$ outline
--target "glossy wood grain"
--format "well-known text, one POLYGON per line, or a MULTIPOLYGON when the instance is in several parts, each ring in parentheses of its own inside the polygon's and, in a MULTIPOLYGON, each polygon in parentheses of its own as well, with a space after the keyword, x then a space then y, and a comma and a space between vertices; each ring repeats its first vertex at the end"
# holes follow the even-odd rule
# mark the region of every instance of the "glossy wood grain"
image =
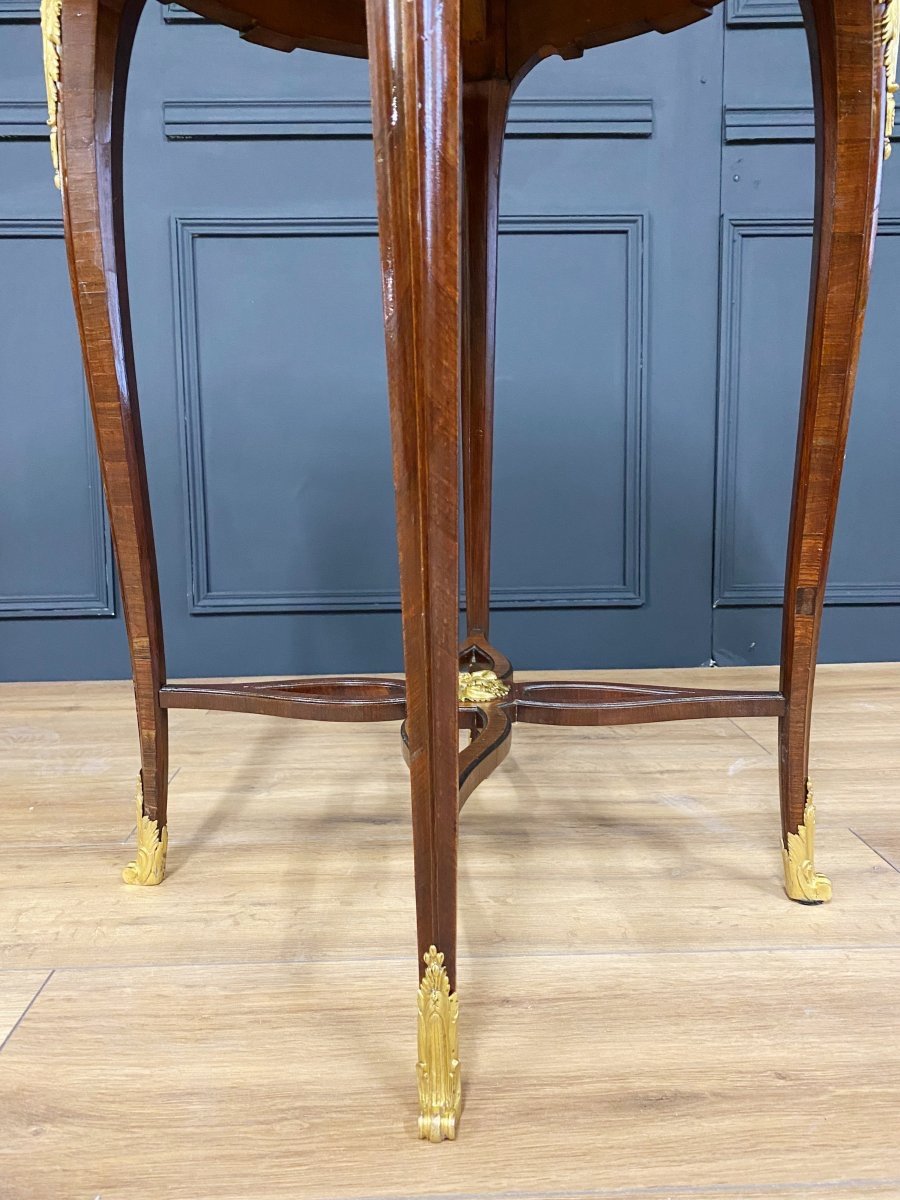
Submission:
POLYGON ((312 720, 361 722, 401 720, 406 716, 406 689, 403 681, 368 677, 327 678, 240 683, 212 683, 197 685, 169 685, 160 690, 160 701, 163 707, 242 712, 312 720))
POLYGON ((511 740, 512 718, 508 711, 497 705, 492 705, 488 709, 479 711, 474 724, 473 734, 469 744, 459 755, 459 804, 460 810, 481 782, 487 779, 509 754, 511 740))
POLYGON ((781 716, 785 708, 784 696, 776 692, 740 692, 728 690, 649 687, 573 681, 543 681, 521 682, 515 686, 511 702, 518 721, 537 724, 586 726, 643 723, 656 721, 739 716, 781 716))
MULTIPOLYGON (((587 49, 650 32, 668 33, 705 17, 721 0, 580 0, 465 0, 460 1, 460 42, 465 80, 507 79, 517 84, 540 60, 557 53, 567 58, 579 57, 587 49)), ((269 0, 192 0, 185 6, 199 14, 238 31, 243 39, 286 52, 298 47, 364 58, 369 52, 365 0, 269 0)))
POLYGON ((569 0, 551 4, 543 0, 518 0, 509 7, 507 34, 507 64, 511 79, 519 81, 540 61, 554 54, 567 58, 578 58, 588 49, 618 41, 649 32, 668 33, 708 16, 719 0, 569 0))
POLYGON ((462 228, 460 161, 461 62, 460 57, 460 0, 367 0, 379 225, 399 551, 418 926, 418 964, 431 944, 440 948, 452 983, 455 977, 458 790, 457 766, 458 614, 458 452, 461 338, 460 289, 460 243, 462 228))
MULTIPOLYGON (((515 722, 567 726, 597 726, 717 717, 783 716, 786 704, 780 692, 640 686, 588 681, 543 679, 512 683, 507 698, 483 707, 460 705, 457 712, 458 729, 469 729, 475 741, 489 724, 494 729, 492 714, 502 714, 505 727, 515 722)), ((406 681, 379 677, 328 677, 239 683, 168 684, 159 691, 162 707, 238 712, 312 720, 361 722, 406 720, 406 681)))
POLYGON ((489 638, 490 611, 492 478, 497 262, 500 173, 504 135, 511 89, 505 78, 464 84, 463 92, 463 129, 465 208, 463 271, 463 370, 461 408, 464 515, 466 631, 468 640, 489 638))
POLYGON ((812 284, 786 573, 781 688, 788 704, 781 722, 781 800, 784 837, 798 829, 806 804, 813 686, 828 567, 874 249, 882 157, 885 92, 884 53, 880 36, 880 6, 861 0, 805 0, 803 9, 810 51, 816 118, 816 184, 812 284))
POLYGON ((122 154, 125 95, 132 42, 144 0, 127 0, 120 8, 93 0, 88 4, 64 3, 62 20, 66 65, 60 92, 60 143, 65 231, 73 291, 105 491, 117 561, 131 657, 139 731, 144 812, 163 826, 166 822, 168 738, 166 714, 159 702, 159 689, 166 680, 155 550, 141 431, 130 322, 123 222, 122 154))

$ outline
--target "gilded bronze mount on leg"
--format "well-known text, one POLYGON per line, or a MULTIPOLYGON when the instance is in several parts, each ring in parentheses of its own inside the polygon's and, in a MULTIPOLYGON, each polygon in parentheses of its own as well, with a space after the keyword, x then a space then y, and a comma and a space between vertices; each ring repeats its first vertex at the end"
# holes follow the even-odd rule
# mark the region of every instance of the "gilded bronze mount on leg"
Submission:
POLYGON ((432 945, 424 956, 425 970, 418 992, 418 1054, 417 1071, 420 1106, 418 1125, 419 1137, 434 1142, 455 1139, 461 1107, 461 1081, 457 1039, 458 999, 456 993, 451 993, 448 974, 444 965, 444 956, 432 945))
POLYGON ((136 802, 137 828, 137 858, 128 864, 122 872, 123 882, 132 885, 155 886, 160 884, 165 876, 166 857, 168 841, 168 831, 166 825, 160 830, 158 822, 145 815, 143 811, 143 788, 140 776, 137 783, 136 802))
POLYGON ((816 872, 814 857, 815 829, 816 813, 811 785, 807 782, 807 794, 803 820, 800 824, 796 833, 787 833, 787 846, 782 848, 785 877, 785 889, 789 898, 805 904, 819 904, 829 901, 833 895, 831 881, 824 875, 816 872))

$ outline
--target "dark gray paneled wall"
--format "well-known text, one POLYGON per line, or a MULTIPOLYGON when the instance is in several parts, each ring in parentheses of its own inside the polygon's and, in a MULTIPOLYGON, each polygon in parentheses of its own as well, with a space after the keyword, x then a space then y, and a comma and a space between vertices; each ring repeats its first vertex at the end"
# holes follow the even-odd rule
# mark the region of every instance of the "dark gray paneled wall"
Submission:
MULTIPOLYGON (((727 12, 667 39, 652 35, 567 63, 545 63, 524 86, 513 107, 504 166, 498 327, 495 582, 495 640, 523 667, 678 664, 774 659, 810 253, 812 129, 805 47, 795 8, 769 0, 733 0, 727 12)), ((128 109, 127 214, 137 364, 157 537, 170 675, 397 669, 400 641, 366 63, 255 48, 177 8, 148 8, 138 35, 128 109)), ((0 0, 0 465, 0 675, 6 679, 125 675, 127 657, 93 452, 46 143, 36 8, 18 0, 0 0)), ((899 657, 900 547, 891 516, 898 508, 896 422, 890 420, 892 291, 900 221, 891 219, 895 164, 888 166, 882 227, 825 633, 826 653, 837 658, 899 657)))
MULTIPOLYGON (((786 540, 785 508, 789 500, 811 247, 812 107, 804 35, 796 3, 779 0, 731 0, 725 50, 722 191, 722 285, 713 629, 714 656, 721 662, 770 662, 777 656, 780 625, 777 606, 786 540)), ((899 448, 894 376, 896 310, 890 298, 900 260, 897 154, 886 165, 873 281, 849 440, 823 631, 823 657, 840 660, 895 659, 900 651, 900 536, 896 520, 900 507, 900 478, 894 466, 899 448)))

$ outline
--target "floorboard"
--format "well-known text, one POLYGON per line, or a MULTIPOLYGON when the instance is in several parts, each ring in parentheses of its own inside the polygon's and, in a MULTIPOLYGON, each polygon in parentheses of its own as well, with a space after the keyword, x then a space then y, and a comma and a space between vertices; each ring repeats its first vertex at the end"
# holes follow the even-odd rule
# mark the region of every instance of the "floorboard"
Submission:
MULTIPOLYGON (((834 881, 833 904, 810 909, 787 902, 781 890, 774 719, 586 730, 517 727, 510 758, 465 807, 460 858, 460 1037, 466 1102, 457 1143, 434 1148, 416 1140, 414 916, 407 786, 396 726, 333 726, 201 712, 173 712, 169 876, 161 889, 128 889, 119 878, 132 846, 136 737, 128 683, 2 685, 0 698, 0 1196, 5 1200, 429 1200, 772 1200, 900 1198, 900 839, 894 805, 900 756, 900 665, 822 668, 813 745, 819 864, 834 881)), ((694 686, 771 686, 771 671, 726 669, 605 675, 694 686)))

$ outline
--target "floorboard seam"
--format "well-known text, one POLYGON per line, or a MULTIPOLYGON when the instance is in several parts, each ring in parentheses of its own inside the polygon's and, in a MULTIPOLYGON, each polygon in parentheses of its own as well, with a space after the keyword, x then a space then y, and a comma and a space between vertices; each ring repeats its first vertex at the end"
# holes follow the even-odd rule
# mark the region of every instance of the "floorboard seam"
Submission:
POLYGON ((759 741, 753 734, 743 728, 732 718, 730 722, 736 730, 748 738, 758 746, 766 755, 769 760, 775 759, 776 757, 772 750, 759 741))
MULTIPOLYGON (((185 849, 194 852, 198 850, 296 849, 296 843, 286 839, 272 840, 250 840, 219 838, 169 838, 170 852, 185 849)), ((111 842, 57 843, 38 841, 17 840, 4 843, 4 849, 25 851, 66 850, 117 850, 129 844, 135 833, 137 826, 132 826, 128 834, 119 841, 111 842)), ((574 840, 584 840, 584 830, 576 826, 534 833, 528 830, 529 841, 552 840, 567 835, 574 840)), ((385 844, 407 848, 410 842, 409 828, 392 831, 390 836, 382 839, 385 844)), ((337 844, 334 835, 307 834, 302 833, 305 842, 328 847, 337 844)), ((738 833, 730 834, 731 841, 747 845, 746 839, 742 839, 738 833)), ((467 831, 461 835, 474 840, 480 833, 467 831)), ((386 826, 374 821, 371 828, 383 832, 386 826)), ((771 837, 765 842, 754 843, 754 849, 770 845, 771 837)), ((499 832, 491 832, 482 836, 496 839, 501 836, 499 832)), ((834 827, 820 824, 818 828, 825 833, 834 827)), ((628 876, 608 877, 626 880, 628 876)), ((603 838, 594 830, 599 842, 603 838)), ((177 864, 170 858, 173 868, 177 864)), ((410 860, 413 852, 409 849, 410 860)), ((777 813, 773 820, 777 823, 777 813)))
MULTIPOLYGON (((758 1195, 785 1196, 788 1191, 795 1193, 811 1193, 825 1189, 858 1195, 900 1185, 900 1178, 869 1180, 825 1180, 813 1182, 791 1182, 771 1184, 746 1183, 704 1186, 682 1185, 654 1185, 638 1187, 561 1190, 510 1190, 499 1192, 464 1192, 418 1193, 415 1200, 640 1200, 658 1197, 668 1200, 687 1199, 693 1197, 730 1196, 745 1197, 751 1190, 758 1195)), ((374 1193, 356 1200, 410 1200, 409 1193, 374 1193)), ((335 1195, 329 1200, 344 1200, 343 1196, 335 1195)))
POLYGON ((51 969, 27 1005, 6 1036, 0 1044, 0 1054, 2 1052, 26 1017, 55 973, 55 969, 51 969))
MULTIPOLYGON (((459 955, 459 964, 488 962, 529 961, 535 959, 549 959, 564 960, 654 957, 707 957, 733 955, 816 954, 882 953, 900 951, 900 944, 874 944, 847 946, 777 946, 707 949, 627 951, 629 950, 558 952, 539 952, 481 955, 459 955)), ((51 973, 132 970, 179 970, 221 968, 243 968, 313 966, 371 966, 409 963, 411 957, 404 955, 352 958, 306 958, 227 960, 200 960, 187 962, 101 963, 56 966, 51 973)), ((41 969, 33 966, 4 967, 0 963, 0 970, 19 971, 41 969)))
POLYGON ((43 851, 48 850, 62 851, 87 850, 118 852, 122 846, 128 844, 130 837, 136 832, 136 824, 127 836, 120 841, 110 842, 99 842, 95 841, 75 843, 70 842, 60 843, 28 841, 13 841, 4 843, 4 849, 32 851, 37 850, 43 851))
POLYGON ((894 871, 900 874, 900 868, 892 861, 879 851, 854 830, 849 828, 849 831, 861 842, 884 862, 894 871))

